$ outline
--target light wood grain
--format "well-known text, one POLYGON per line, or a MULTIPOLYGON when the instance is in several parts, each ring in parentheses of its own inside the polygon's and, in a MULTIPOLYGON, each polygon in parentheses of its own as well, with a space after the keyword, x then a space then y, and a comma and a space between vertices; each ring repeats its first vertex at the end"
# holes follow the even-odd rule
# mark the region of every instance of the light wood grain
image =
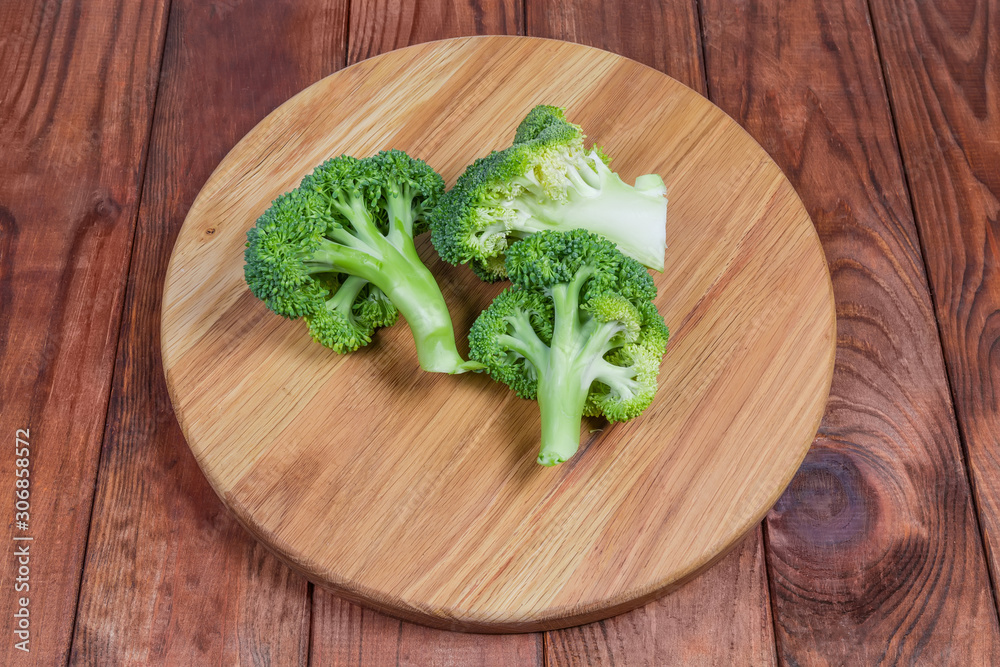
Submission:
MULTIPOLYGON (((757 526, 742 543, 708 571, 665 597, 623 614, 591 624, 548 632, 545 637, 546 667, 597 666, 724 665, 776 665, 776 654, 761 529, 757 526)), ((529 0, 526 4, 527 35, 568 40, 609 50, 660 70, 706 96, 708 92, 703 68, 698 6, 696 0, 630 0, 616 3, 603 0, 529 0)))
MULTIPOLYGON (((210 483, 248 529, 304 574, 355 601, 437 626, 488 631, 523 631, 572 625, 629 609, 670 589, 721 555, 762 518, 798 467, 822 415, 833 366, 835 319, 829 273, 809 217, 779 169, 739 126, 696 93, 654 70, 606 52, 549 40, 491 37, 450 40, 404 49, 360 63, 317 83, 278 109, 242 140, 217 169, 193 205, 175 246, 163 292, 162 349, 168 387, 183 431, 210 483), (519 119, 539 101, 558 104, 612 155, 624 178, 660 172, 671 193, 667 271, 658 277, 658 307, 673 330, 656 401, 642 418, 590 434, 586 423, 581 454, 555 470, 536 466, 537 408, 481 375, 454 377, 417 372, 409 330, 401 324, 380 333, 372 346, 340 357, 310 341, 301 322, 287 322, 267 312, 243 286, 241 251, 246 230, 274 197, 332 153, 364 155, 393 146, 430 161, 450 183, 471 159, 508 142, 519 119)), ((441 266, 424 238, 420 249, 444 291, 461 335, 501 286, 480 284, 466 269, 441 266)))
MULTIPOLYGON (((393 618, 346 601, 324 589, 315 586, 312 591, 312 608, 308 663, 318 665, 389 665, 421 667, 494 667, 498 665, 516 665, 520 667, 543 667, 543 634, 490 635, 459 633, 429 628, 393 618)), ((493 33, 520 34, 524 32, 520 0, 351 0, 350 13, 348 64, 398 48, 443 38, 493 33)))

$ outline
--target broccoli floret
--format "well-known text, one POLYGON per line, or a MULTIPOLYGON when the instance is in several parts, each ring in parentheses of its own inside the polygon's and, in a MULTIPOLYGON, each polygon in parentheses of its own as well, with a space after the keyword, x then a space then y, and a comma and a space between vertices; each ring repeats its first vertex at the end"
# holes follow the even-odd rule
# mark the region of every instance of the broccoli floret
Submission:
POLYGON ((647 270, 634 259, 625 256, 607 239, 580 229, 567 232, 540 232, 509 247, 505 263, 513 286, 500 293, 474 324, 469 335, 471 358, 484 364, 489 375, 513 389, 520 397, 537 400, 541 417, 541 441, 538 463, 551 466, 566 460, 578 450, 582 416, 604 416, 611 422, 628 421, 648 408, 656 392, 657 376, 669 334, 663 319, 652 302, 657 290, 647 270))
POLYGON ((427 371, 457 373, 480 368, 479 363, 465 362, 457 352, 451 318, 438 284, 416 252, 413 236, 427 230, 426 215, 444 189, 442 178, 424 162, 395 149, 364 159, 342 156, 330 159, 306 176, 297 188, 278 197, 247 233, 245 279, 252 293, 272 311, 287 318, 304 318, 314 340, 342 354, 368 344, 375 329, 393 324, 401 312, 412 330, 420 366, 427 371))
POLYGON ((638 178, 634 187, 627 184, 608 167, 608 157, 598 148, 585 149, 582 128, 569 122, 560 108, 542 105, 534 108, 516 130, 513 146, 473 162, 431 213, 432 241, 441 258, 452 264, 470 263, 479 278, 496 281, 506 275, 504 256, 508 246, 520 239, 544 230, 565 231, 581 227, 609 238, 625 254, 658 271, 663 270, 666 241, 666 189, 661 177, 652 173, 638 178))

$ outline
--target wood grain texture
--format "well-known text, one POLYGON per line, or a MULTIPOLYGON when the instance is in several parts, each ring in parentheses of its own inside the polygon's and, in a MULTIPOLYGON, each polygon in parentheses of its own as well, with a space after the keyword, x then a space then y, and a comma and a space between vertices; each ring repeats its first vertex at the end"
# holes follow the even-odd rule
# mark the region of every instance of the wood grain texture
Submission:
MULTIPOLYGON (((500 631, 552 628, 608 616, 650 600, 714 560, 757 522, 791 477, 818 426, 832 370, 835 326, 831 288, 818 239, 792 188, 755 142, 702 96, 654 70, 606 52, 549 40, 489 36, 399 50, 353 66, 311 87, 269 116, 228 155, 195 201, 176 244, 164 287, 162 347, 168 386, 182 430, 212 485, 249 529, 309 576, 356 600, 438 626, 500 631), (641 419, 591 434, 571 464, 549 469, 537 466, 537 410, 480 374, 460 378, 417 372, 408 328, 392 326, 365 350, 341 357, 311 342, 301 323, 274 317, 245 289, 242 256, 245 231, 272 200, 330 154, 365 155, 392 145, 429 160, 450 183, 474 157, 508 142, 519 119, 541 100, 565 107, 612 156, 627 181, 647 172, 661 173, 675 193, 667 272, 658 276, 658 307, 675 330, 657 398, 641 419)), ((445 269, 423 238, 420 250, 441 283, 461 337, 500 286, 483 284, 464 268, 445 269)))
POLYGON ((626 2, 604 2, 600 0, 575 0, 564 2, 556 0, 526 0, 527 35, 566 40, 607 50, 643 63, 669 75, 701 93, 706 95, 698 12, 696 0, 633 0, 626 2))
POLYGON ((4 487, 0 495, 0 512, 6 527, 0 581, 0 626, 4 639, 0 648, 0 664, 65 662, 69 649, 113 360, 165 26, 165 3, 160 0, 122 3, 99 0, 92 2, 0 2, 0 298, 0 432, 5 442, 0 458, 4 487), (28 495, 27 531, 15 528, 15 478, 17 429, 29 430, 30 458, 28 495), (15 649, 15 613, 20 597, 29 599, 29 654, 15 649), (26 544, 10 540, 12 535, 33 537, 27 558, 14 552, 26 544), (18 572, 18 560, 29 573, 18 572))
MULTIPOLYGON (((542 665, 541 634, 499 635, 472 635, 428 628, 392 618, 342 599, 325 589, 314 587, 313 594, 310 664, 370 664, 434 665, 464 667, 503 665, 542 665)), ((491 33, 523 34, 523 19, 520 0, 476 0, 466 3, 420 3, 418 8, 392 0, 357 0, 352 4, 348 60, 352 62, 412 44, 461 35, 491 33)))
POLYGON ((791 486, 768 518, 766 546, 780 657, 789 664, 995 664, 999 661, 997 624, 982 547, 961 455, 934 317, 874 44, 864 2, 731 2, 703 1, 708 82, 714 100, 737 118, 784 168, 814 218, 829 261, 837 298, 838 328, 837 369, 821 433, 791 486))
POLYGON ((244 132, 295 91, 343 64, 347 6, 341 2, 314 4, 268 0, 208 4, 189 0, 173 0, 163 68, 116 365, 72 654, 74 664, 302 664, 308 660, 309 600, 306 581, 292 573, 245 534, 214 496, 186 447, 171 412, 158 355, 160 294, 169 250, 188 206, 213 167, 244 132))
POLYGON ((1000 141, 1000 3, 984 1, 949 6, 908 2, 871 4, 872 13, 894 110, 898 135, 930 280, 960 428, 964 438, 994 582, 1000 581, 1000 328, 1000 141))
MULTIPOLYGON (((764 562, 761 529, 757 528, 728 556, 693 581, 665 597, 633 611, 587 626, 548 632, 546 638, 547 665, 653 665, 674 664, 759 665, 772 664, 776 661, 772 620, 764 562)), ((568 2, 530 0, 525 7, 529 35, 564 39, 606 49, 647 64, 673 77, 706 96, 707 92, 703 66, 698 8, 694 0, 654 0, 613 4, 579 0, 568 2)))
POLYGON ((316 586, 314 591, 313 624, 310 664, 336 667, 350 665, 366 666, 397 665, 404 667, 461 667, 514 665, 518 666, 543 665, 542 643, 544 636, 540 633, 509 635, 486 635, 440 630, 393 618, 377 611, 347 601, 316 586))
POLYGON ((427 41, 471 35, 505 34, 510 35, 523 34, 524 22, 522 0, 355 0, 351 2, 348 61, 352 64, 394 49, 427 41))
POLYGON ((663 665, 706 665, 758 667, 775 663, 775 651, 762 541, 758 527, 720 562, 676 591, 633 611, 591 624, 546 633, 546 664, 550 667, 585 665, 596 667, 657 667, 663 665))

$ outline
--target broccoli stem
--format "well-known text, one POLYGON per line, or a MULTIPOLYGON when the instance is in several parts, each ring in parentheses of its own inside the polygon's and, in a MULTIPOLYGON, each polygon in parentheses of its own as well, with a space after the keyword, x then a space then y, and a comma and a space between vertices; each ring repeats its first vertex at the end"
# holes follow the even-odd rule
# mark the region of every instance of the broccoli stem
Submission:
POLYGON ((615 173, 600 162, 587 178, 570 178, 572 185, 567 192, 568 201, 560 202, 528 196, 516 198, 511 204, 532 216, 519 224, 523 231, 520 235, 516 228, 512 235, 517 236, 551 229, 566 230, 579 227, 606 237, 615 243, 623 253, 636 259, 646 266, 662 271, 664 262, 663 251, 666 245, 664 186, 657 175, 642 176, 636 183, 642 185, 642 189, 628 185, 615 173), (592 187, 589 183, 595 174, 600 177, 600 187, 592 187), (629 212, 626 219, 622 213, 629 212), (656 180, 661 185, 655 188, 656 180))
POLYGON ((539 373, 537 399, 541 420, 541 436, 540 449, 537 461, 541 465, 551 466, 567 460, 574 455, 579 448, 582 416, 589 387, 583 384, 583 369, 579 368, 579 360, 573 353, 578 350, 564 348, 554 344, 548 359, 548 368, 539 373))
POLYGON ((476 363, 465 362, 457 350, 451 317, 439 287, 430 271, 421 262, 407 263, 400 268, 395 266, 385 274, 389 278, 383 286, 376 283, 405 318, 412 332, 420 367, 426 371, 456 374, 482 367, 476 363))
POLYGON ((332 297, 327 300, 326 305, 328 309, 340 311, 346 316, 352 316, 352 312, 353 304, 357 297, 368 282, 368 281, 357 276, 349 276, 339 287, 332 297))
POLYGON ((575 454, 579 447, 581 423, 588 393, 597 373, 605 366, 610 366, 603 359, 604 354, 614 347, 612 340, 622 330, 618 322, 601 323, 590 317, 581 318, 580 294, 585 282, 594 272, 592 267, 582 267, 570 282, 553 285, 554 326, 552 340, 547 354, 534 353, 530 345, 522 345, 522 353, 540 370, 536 400, 539 405, 541 420, 541 439, 538 463, 549 466, 563 462, 575 454))
POLYGON ((483 368, 478 362, 465 362, 457 350, 451 316, 436 280, 420 259, 411 238, 397 237, 398 248, 382 236, 373 236, 368 240, 379 257, 373 257, 362 251, 327 240, 314 253, 310 261, 348 272, 375 285, 384 293, 406 320, 413 334, 419 365, 425 371, 455 374, 483 368))
POLYGON ((591 361, 584 352, 593 344, 581 323, 579 305, 581 287, 594 270, 585 266, 576 274, 571 282, 553 285, 554 327, 549 352, 539 373, 537 397, 541 420, 541 439, 538 463, 549 466, 558 464, 570 458, 579 448, 581 423, 587 395, 591 383, 585 376, 591 361))

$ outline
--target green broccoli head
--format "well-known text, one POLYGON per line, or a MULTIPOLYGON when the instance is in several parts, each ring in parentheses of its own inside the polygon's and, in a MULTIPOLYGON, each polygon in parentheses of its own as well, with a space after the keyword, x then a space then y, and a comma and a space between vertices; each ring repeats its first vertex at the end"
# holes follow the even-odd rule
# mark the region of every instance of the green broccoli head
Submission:
POLYGON ((392 325, 397 320, 398 311, 381 290, 362 278, 343 274, 320 278, 319 282, 327 291, 328 296, 322 307, 318 307, 303 316, 314 340, 339 353, 350 352, 370 343, 372 335, 377 328, 392 325))
POLYGON ((665 241, 666 198, 662 179, 655 175, 640 176, 636 187, 628 186, 607 166, 608 159, 599 148, 585 149, 583 129, 567 120, 561 108, 543 105, 533 108, 517 128, 513 145, 475 161, 459 178, 454 188, 444 195, 430 217, 433 244, 443 260, 453 264, 470 263, 479 277, 492 281, 505 277, 504 259, 507 248, 516 241, 541 231, 566 231, 581 227, 610 238, 624 253, 657 270, 662 270, 665 241))
POLYGON ((312 191, 294 190, 278 197, 257 221, 256 225, 248 231, 245 255, 245 278, 251 292, 277 314, 291 318, 302 317, 313 310, 317 302, 325 298, 328 292, 310 273, 302 259, 318 248, 330 223, 328 216, 323 214, 322 198, 312 191))
POLYGON ((520 398, 532 400, 536 398, 538 378, 537 368, 527 356, 537 356, 551 341, 553 319, 552 302, 539 292, 519 289, 507 289, 500 293, 475 322, 469 333, 471 356, 484 365, 491 376, 514 390, 520 398))
MULTIPOLYGON (((513 285, 527 289, 541 289, 552 288, 558 284, 581 280, 580 276, 587 276, 582 285, 584 297, 604 291, 617 284, 620 266, 626 259, 611 242, 601 236, 579 229, 563 233, 541 233, 511 247, 507 255, 506 265, 509 277, 513 285)), ((639 271, 629 279, 647 281, 655 292, 652 281, 646 270, 639 266, 639 271)))
POLYGON ((542 136, 552 139, 559 139, 564 145, 579 141, 579 148, 583 149, 584 134, 579 126, 571 123, 565 118, 564 110, 558 107, 549 105, 538 105, 531 110, 516 129, 514 144, 531 142, 542 136))
POLYGON ((337 352, 349 352, 369 343, 375 329, 393 324, 401 311, 413 331, 418 358, 423 369, 457 373, 472 368, 457 353, 450 316, 438 286, 416 253, 413 236, 427 228, 427 215, 444 189, 441 177, 425 163, 395 149, 362 159, 342 155, 328 160, 303 179, 297 188, 278 197, 248 232, 245 254, 245 276, 248 288, 274 312, 288 318, 304 318, 314 339, 337 352))
POLYGON ((411 157, 404 152, 394 149, 381 152, 369 158, 361 159, 348 156, 339 156, 326 161, 312 173, 304 178, 298 189, 314 192, 326 200, 325 211, 333 224, 352 232, 354 225, 352 219, 360 209, 368 212, 373 224, 382 235, 390 234, 390 216, 394 213, 408 226, 409 236, 415 236, 428 230, 427 214, 436 204, 444 189, 443 179, 426 162, 411 157))
POLYGON ((539 463, 551 465, 567 460, 579 447, 580 421, 584 415, 605 417, 610 421, 626 421, 639 415, 650 405, 656 392, 658 371, 670 334, 651 300, 656 296, 655 284, 646 269, 633 259, 625 256, 607 239, 580 229, 567 232, 541 232, 509 247, 506 264, 513 286, 500 294, 474 324, 470 333, 470 357, 483 364, 493 378, 509 386, 521 397, 538 400, 542 423, 539 463))

